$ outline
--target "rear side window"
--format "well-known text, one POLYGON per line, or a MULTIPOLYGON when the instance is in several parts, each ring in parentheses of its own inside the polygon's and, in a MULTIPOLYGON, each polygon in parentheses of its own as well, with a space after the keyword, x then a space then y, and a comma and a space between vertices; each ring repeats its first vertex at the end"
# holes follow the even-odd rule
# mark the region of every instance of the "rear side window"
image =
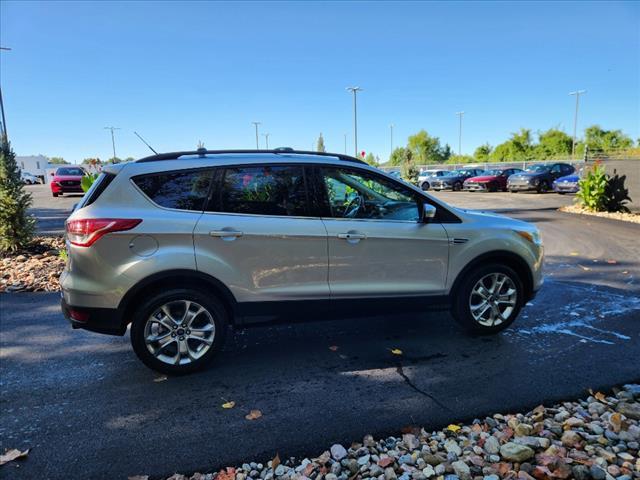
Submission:
POLYGON ((223 176, 221 185, 219 211, 230 213, 251 214, 287 216, 305 216, 307 211, 307 196, 305 178, 302 166, 289 165, 283 166, 250 166, 226 169, 223 176))
POLYGON ((86 193, 84 198, 87 199, 80 204, 80 208, 90 205, 96 201, 99 197, 106 189, 109 185, 115 178, 114 174, 102 172, 94 182, 86 193))
POLYGON ((213 170, 206 170, 171 172, 135 177, 132 181, 155 203, 166 208, 202 211, 208 196, 212 178, 213 170))

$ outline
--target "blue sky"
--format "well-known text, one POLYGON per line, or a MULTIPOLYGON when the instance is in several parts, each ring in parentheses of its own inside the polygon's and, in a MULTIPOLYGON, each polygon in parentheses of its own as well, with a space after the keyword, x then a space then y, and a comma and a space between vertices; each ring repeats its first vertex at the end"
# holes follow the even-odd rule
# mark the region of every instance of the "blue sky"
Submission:
POLYGON ((137 129, 157 150, 166 151, 195 148, 200 139, 209 148, 252 148, 256 145, 252 121, 261 121, 261 133, 270 133, 270 145, 309 149, 322 131, 328 151, 344 151, 344 133, 348 133, 348 153, 353 153, 352 100, 345 87, 356 84, 364 89, 359 96, 359 149, 373 152, 385 160, 389 153, 389 123, 394 123, 394 145, 405 144, 407 136, 423 128, 457 150, 458 122, 455 112, 465 110, 462 152, 471 153, 480 143, 498 144, 521 126, 536 131, 556 127, 572 132, 574 101, 567 93, 580 88, 589 90, 581 102, 579 130, 592 123, 623 130, 634 138, 640 137, 640 4, 607 2, 530 3, 272 2, 223 3, 217 2, 0 2, 0 44, 14 50, 1 53, 1 83, 10 138, 18 155, 42 153, 75 161, 94 156, 104 159, 111 157, 111 139, 104 126, 115 125, 117 155, 139 157, 149 153, 132 132, 137 129))

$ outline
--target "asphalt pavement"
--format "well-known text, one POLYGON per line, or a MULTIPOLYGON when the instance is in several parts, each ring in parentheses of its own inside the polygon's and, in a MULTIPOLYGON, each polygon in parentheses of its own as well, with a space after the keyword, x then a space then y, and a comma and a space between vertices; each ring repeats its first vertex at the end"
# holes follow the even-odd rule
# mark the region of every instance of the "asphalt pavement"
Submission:
POLYGON ((6 478, 125 478, 136 473, 158 476, 216 469, 245 461, 267 461, 279 452, 281 458, 291 455, 317 456, 335 441, 348 445, 368 433, 385 436, 411 424, 433 428, 495 412, 508 412, 581 395, 587 390, 640 380, 640 225, 557 212, 555 203, 572 201, 555 195, 519 195, 507 203, 503 194, 449 193, 437 195, 465 207, 506 211, 511 216, 535 222, 541 229, 546 251, 546 282, 538 297, 529 303, 511 329, 492 337, 467 336, 446 313, 390 316, 265 327, 239 331, 230 336, 224 351, 206 371, 191 376, 164 378, 142 366, 131 350, 128 337, 104 336, 70 329, 59 312, 57 294, 1 294, 0 347, 1 448, 32 448, 26 461, 3 466, 0 475, 6 478), (263 417, 252 422, 244 418, 251 409, 261 409, 263 417), (220 407, 227 400, 237 404, 229 411, 220 407), (404 351, 401 357, 390 354, 395 347, 404 351))

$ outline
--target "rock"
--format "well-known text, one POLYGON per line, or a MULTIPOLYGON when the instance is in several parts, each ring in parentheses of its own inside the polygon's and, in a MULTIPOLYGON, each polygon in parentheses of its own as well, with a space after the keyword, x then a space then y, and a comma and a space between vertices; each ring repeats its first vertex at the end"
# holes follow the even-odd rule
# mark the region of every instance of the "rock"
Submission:
POLYGON ((459 456, 462 454, 462 450, 456 441, 452 439, 450 439, 445 442, 444 447, 447 452, 452 452, 459 456))
POLYGON ((484 446, 485 451, 490 454, 497 454, 500 450, 500 443, 498 439, 497 438, 493 436, 489 436, 486 440, 484 446))
POLYGON ((384 472, 384 476, 385 480, 396 480, 397 478, 396 474, 393 468, 389 467, 387 467, 384 472))
POLYGON ((518 462, 522 462, 529 459, 534 456, 535 452, 530 448, 526 446, 511 442, 508 442, 500 447, 500 453, 503 458, 509 461, 518 462))
POLYGON ((430 478, 435 476, 437 474, 431 465, 429 465, 423 469, 422 472, 427 478, 430 478))
POLYGON ((620 467, 619 467, 616 465, 609 465, 607 468, 607 472, 614 477, 618 477, 619 476, 621 472, 620 467))
POLYGON ((599 402, 591 402, 593 403, 589 404, 588 411, 593 414, 600 416, 601 415, 606 411, 606 406, 599 402))
POLYGON ((542 437, 523 436, 514 438, 513 442, 530 447, 535 449, 538 448, 542 448, 547 449, 550 445, 550 440, 542 437))
POLYGON ((409 454, 404 454, 398 459, 398 463, 402 465, 403 464, 414 465, 415 462, 414 461, 413 457, 409 454))
POLYGON ((372 464, 369 468, 369 473, 371 477, 377 477, 384 474, 384 469, 383 469, 379 466, 376 464, 372 464))
POLYGON ((565 427, 570 428, 576 428, 583 427, 585 422, 581 419, 574 417, 569 417, 564 423, 565 427))
POLYGON ((592 465, 590 469, 591 477, 592 475, 593 480, 605 480, 606 476, 606 472, 601 468, 595 465, 592 465))
POLYGON ((23 263, 27 261, 27 257, 24 255, 19 255, 13 258, 17 262, 23 263))
POLYGON ((363 439, 363 445, 366 447, 371 448, 376 446, 376 443, 372 435, 365 435, 365 437, 363 439))
POLYGON ((619 452, 617 455, 621 460, 629 462, 633 462, 635 459, 635 457, 626 452, 619 452))
POLYGON ((280 464, 281 465, 278 465, 274 471, 274 475, 277 476, 281 476, 285 474, 286 470, 284 465, 280 464))
POLYGON ((467 464, 462 461, 454 461, 451 465, 454 470, 455 474, 462 480, 470 480, 471 474, 470 468, 467 464))
POLYGON ((500 480, 498 476, 494 474, 490 474, 492 475, 485 475, 483 478, 483 480, 500 480))
POLYGON ((335 474, 329 473, 325 475, 324 479, 327 480, 337 480, 338 478, 335 474))
POLYGON ((589 469, 587 466, 583 465, 576 465, 572 467, 572 473, 575 480, 588 480, 591 478, 591 474, 589 469))
POLYGON ((527 424, 521 423, 522 424, 518 424, 514 430, 515 435, 518 436, 528 436, 532 433, 533 429, 533 427, 532 426, 527 424))
POLYGON ((577 432, 570 430, 566 430, 563 434, 561 438, 562 445, 572 448, 578 446, 582 442, 582 438, 577 432))
POLYGON ((499 462, 500 460, 500 456, 498 455, 489 455, 488 459, 489 459, 490 462, 495 463, 499 462))
POLYGON ((616 410, 620 413, 628 418, 636 420, 640 420, 640 403, 635 402, 633 403, 622 402, 617 405, 616 410))
POLYGON ((440 457, 436 455, 429 453, 422 453, 421 456, 424 461, 428 464, 432 466, 435 466, 443 462, 444 460, 440 457))
POLYGON ((334 444, 330 449, 332 458, 337 461, 341 460, 347 456, 347 451, 342 445, 338 444, 334 444))
POLYGON ((407 447, 409 450, 413 450, 417 449, 420 445, 420 443, 416 436, 412 434, 404 434, 402 438, 403 438, 403 442, 407 447))
POLYGON ((336 462, 331 465, 331 473, 338 475, 340 474, 342 470, 342 465, 339 463, 341 462, 336 462))
POLYGON ((436 465, 434 469, 436 473, 436 475, 440 475, 444 474, 446 470, 445 465, 441 463, 441 464, 436 465))

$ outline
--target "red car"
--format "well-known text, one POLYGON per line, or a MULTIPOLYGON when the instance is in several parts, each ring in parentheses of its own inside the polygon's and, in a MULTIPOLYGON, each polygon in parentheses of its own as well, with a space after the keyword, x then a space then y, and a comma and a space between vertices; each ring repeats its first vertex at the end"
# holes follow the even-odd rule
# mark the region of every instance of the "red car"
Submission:
POLYGON ((83 169, 79 167, 59 167, 54 174, 50 184, 53 197, 57 197, 65 193, 84 193, 84 192, 81 186, 81 180, 85 173, 83 169))
POLYGON ((522 171, 520 168, 508 168, 506 169, 500 169, 488 170, 485 175, 473 177, 466 180, 463 185, 463 189, 467 191, 489 191, 494 192, 499 190, 503 191, 507 191, 507 180, 509 176, 522 171))

